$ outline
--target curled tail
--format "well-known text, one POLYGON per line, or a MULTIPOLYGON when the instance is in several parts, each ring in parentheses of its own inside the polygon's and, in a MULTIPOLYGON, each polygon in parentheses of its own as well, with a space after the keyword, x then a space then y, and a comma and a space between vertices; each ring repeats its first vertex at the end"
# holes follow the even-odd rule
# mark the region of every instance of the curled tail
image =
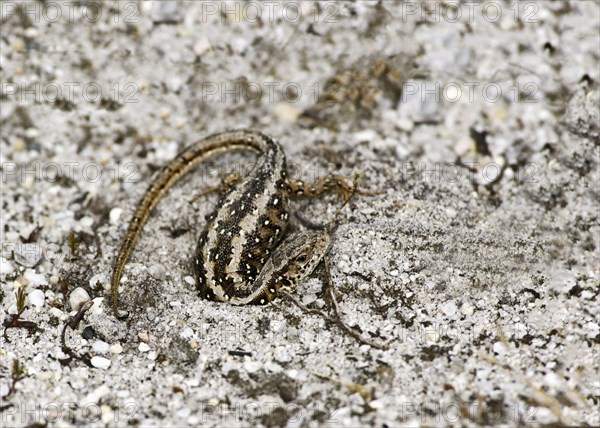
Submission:
POLYGON ((126 263, 134 248, 139 235, 151 212, 164 194, 176 181, 201 163, 222 154, 238 151, 252 151, 261 153, 265 151, 271 146, 276 144, 272 139, 257 131, 229 131, 209 136, 190 145, 184 149, 161 169, 151 183, 139 202, 130 222, 115 262, 111 280, 112 306, 114 315, 119 318, 118 304, 119 292, 118 287, 126 263))

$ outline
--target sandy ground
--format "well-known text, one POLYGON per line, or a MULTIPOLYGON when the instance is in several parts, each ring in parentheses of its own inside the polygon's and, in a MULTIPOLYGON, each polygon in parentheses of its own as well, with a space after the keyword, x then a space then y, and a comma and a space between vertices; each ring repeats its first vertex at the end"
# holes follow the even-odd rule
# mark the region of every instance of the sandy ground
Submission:
MULTIPOLYGON (((599 4, 591 1, 458 3, 454 2, 251 2, 2 2, 0 43, 2 204, 1 315, 8 327, 1 351, 2 426, 235 426, 598 425, 600 396, 598 303, 599 283, 599 4), (308 181, 328 173, 362 173, 362 187, 380 192, 374 196, 357 195, 342 213, 328 257, 339 313, 336 317, 322 270, 300 286, 294 296, 312 311, 308 313, 284 297, 265 307, 235 307, 198 298, 189 263, 196 239, 218 196, 193 197, 230 172, 252 164, 252 155, 226 156, 192 174, 171 190, 153 214, 126 269, 121 294, 130 319, 117 322, 108 309, 112 264, 131 213, 155 171, 185 145, 211 133, 238 128, 258 128, 282 143, 294 174, 308 181), (89 298, 94 304, 75 321, 76 309, 89 298), (345 332, 340 320, 356 334, 345 332)), ((327 223, 341 204, 335 194, 295 201, 292 209, 314 223, 327 223)))

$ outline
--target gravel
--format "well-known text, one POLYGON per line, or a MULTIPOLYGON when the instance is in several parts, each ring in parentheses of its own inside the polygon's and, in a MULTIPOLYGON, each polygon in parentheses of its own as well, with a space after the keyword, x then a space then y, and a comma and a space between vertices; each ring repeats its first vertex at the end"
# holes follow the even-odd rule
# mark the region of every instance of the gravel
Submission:
MULTIPOLYGON (((597 2, 427 2, 284 2, 124 2, 1 2, 0 15, 2 213, 0 273, 1 315, 8 327, 0 354, 1 426, 383 426, 600 425, 599 330, 600 143, 599 50, 600 9, 597 2), (115 256, 134 208, 156 170, 189 143, 214 132, 247 127, 263 130, 283 144, 292 174, 307 181, 330 172, 349 176, 361 170, 361 186, 377 193, 355 196, 342 213, 327 260, 340 317, 352 334, 337 324, 323 271, 299 286, 295 296, 312 311, 308 314, 284 297, 265 307, 239 307, 202 300, 197 294, 189 264, 196 240, 217 199, 216 195, 195 196, 235 170, 246 171, 253 158, 248 154, 225 156, 199 169, 170 190, 148 221, 122 279, 122 306, 130 317, 116 321, 110 309, 110 278, 115 256), (93 303, 76 323, 72 319, 88 300, 93 303), (18 289, 26 296, 24 310, 19 314, 18 289)), ((294 200, 292 209, 313 224, 330 222, 341 203, 334 193, 319 198, 294 200)))

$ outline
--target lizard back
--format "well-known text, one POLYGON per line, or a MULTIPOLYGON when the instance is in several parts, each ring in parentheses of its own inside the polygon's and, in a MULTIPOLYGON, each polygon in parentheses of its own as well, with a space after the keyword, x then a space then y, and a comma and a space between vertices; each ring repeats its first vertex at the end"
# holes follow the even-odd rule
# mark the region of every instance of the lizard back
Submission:
MULTIPOLYGON (((205 297, 222 300, 229 295, 232 283, 239 284, 239 278, 248 279, 254 277, 262 258, 261 253, 270 252, 282 235, 288 218, 288 201, 284 189, 286 170, 285 154, 279 144, 260 132, 240 130, 223 132, 209 136, 186 147, 172 160, 159 170, 142 197, 133 214, 115 262, 111 282, 112 304, 114 314, 118 317, 119 284, 125 265, 150 214, 163 195, 182 177, 201 163, 223 154, 238 151, 253 151, 259 154, 257 162, 248 179, 231 189, 220 202, 220 207, 209 219, 209 223, 201 236, 196 253, 196 273, 199 289, 207 291, 207 279, 219 282, 215 293, 204 293, 205 297), (221 225, 232 234, 221 238, 211 233, 213 225, 221 225), (243 231, 242 236, 249 241, 244 243, 234 237, 234 231, 243 231), (244 262, 245 271, 240 270, 244 262), (227 265, 222 264, 225 260, 229 261, 227 265)), ((234 289, 241 292, 242 286, 234 289)))
POLYGON ((289 199, 286 184, 287 165, 285 155, 280 145, 263 134, 264 148, 253 169, 247 177, 227 191, 219 201, 217 209, 209 216, 207 224, 199 239, 194 259, 197 285, 202 296, 210 300, 225 301, 235 304, 258 303, 267 303, 273 296, 256 281, 264 265, 283 236, 289 220, 289 199))

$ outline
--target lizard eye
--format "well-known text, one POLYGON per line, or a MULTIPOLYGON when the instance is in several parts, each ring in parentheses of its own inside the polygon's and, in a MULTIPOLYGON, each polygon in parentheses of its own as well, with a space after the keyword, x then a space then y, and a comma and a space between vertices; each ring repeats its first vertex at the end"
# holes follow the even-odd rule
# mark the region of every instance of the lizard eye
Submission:
POLYGON ((305 255, 301 255, 296 258, 296 259, 298 262, 303 263, 306 261, 306 257, 305 255))

